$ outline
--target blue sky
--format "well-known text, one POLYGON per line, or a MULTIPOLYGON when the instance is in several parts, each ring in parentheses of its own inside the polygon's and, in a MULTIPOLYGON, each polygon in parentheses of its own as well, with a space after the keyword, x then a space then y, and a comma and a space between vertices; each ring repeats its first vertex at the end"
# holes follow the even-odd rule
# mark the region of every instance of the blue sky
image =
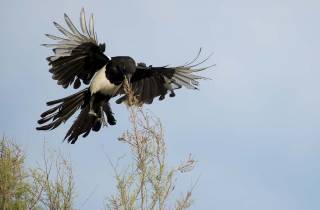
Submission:
POLYGON ((47 42, 45 33, 57 34, 51 21, 63 22, 63 12, 67 13, 78 24, 80 10, 83 6, 87 12, 93 12, 99 41, 106 42, 108 56, 129 55, 139 61, 154 65, 181 64, 195 55, 200 46, 204 48, 204 54, 215 53, 210 62, 218 65, 204 74, 213 80, 201 82, 201 91, 179 90, 176 97, 145 107, 161 118, 165 126, 170 164, 178 163, 191 152, 199 162, 193 174, 183 175, 178 183, 182 193, 200 175, 200 180, 194 192, 194 206, 190 209, 249 210, 307 210, 320 210, 319 194, 320 190, 320 103, 319 62, 320 38, 319 18, 320 2, 315 0, 296 1, 210 0, 187 1, 162 0, 110 1, 106 0, 80 1, 50 1, 31 0, 27 1, 1 1, 0 6, 1 37, 0 42, 0 68, 2 79, 0 84, 1 108, 0 132, 21 144, 29 154, 28 163, 32 165, 41 160, 41 154, 44 138, 52 149, 60 149, 70 155, 74 166, 78 192, 76 204, 79 209, 100 209, 105 197, 114 191, 113 173, 104 153, 115 159, 128 152, 127 147, 115 139, 129 126, 125 106, 112 105, 119 124, 80 140, 74 145, 65 144, 62 140, 70 122, 51 132, 36 132, 35 127, 39 114, 46 109, 44 102, 70 94, 74 90, 64 90, 51 79, 45 59, 51 52, 39 44, 47 42), (93 192, 93 196, 83 205, 84 200, 93 192))

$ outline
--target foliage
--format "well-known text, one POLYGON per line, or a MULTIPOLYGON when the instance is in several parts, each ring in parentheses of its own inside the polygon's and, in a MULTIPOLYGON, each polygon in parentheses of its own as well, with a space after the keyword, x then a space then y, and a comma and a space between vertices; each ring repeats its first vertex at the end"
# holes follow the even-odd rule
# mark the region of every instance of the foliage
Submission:
POLYGON ((21 148, 11 140, 9 140, 4 137, 0 140, 0 210, 24 210, 29 209, 35 210, 39 209, 60 210, 71 210, 74 193, 74 188, 71 164, 61 154, 53 153, 51 157, 47 157, 47 149, 44 148, 43 161, 44 167, 40 167, 36 169, 25 169, 25 155, 21 148))
POLYGON ((33 187, 28 183, 27 179, 28 175, 24 169, 24 165, 25 157, 19 146, 6 139, 5 140, 4 136, 0 142, 0 209, 14 210, 18 210, 29 209, 34 206, 33 203, 34 197, 31 192, 33 187))
POLYGON ((48 158, 47 154, 48 150, 44 148, 43 159, 43 166, 36 169, 32 169, 31 172, 34 190, 40 193, 39 194, 38 201, 43 209, 58 210, 73 210, 73 201, 75 194, 73 177, 73 173, 71 163, 60 153, 56 152, 52 152, 48 158))

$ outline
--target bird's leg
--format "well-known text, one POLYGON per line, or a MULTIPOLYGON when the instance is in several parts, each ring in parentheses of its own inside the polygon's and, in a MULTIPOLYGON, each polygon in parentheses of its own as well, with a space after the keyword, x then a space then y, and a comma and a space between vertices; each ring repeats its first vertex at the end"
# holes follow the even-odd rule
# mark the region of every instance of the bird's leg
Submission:
POLYGON ((90 99, 89 106, 90 106, 89 115, 97 117, 97 113, 95 112, 93 107, 95 98, 95 94, 92 94, 90 99))
POLYGON ((107 121, 106 123, 105 116, 103 111, 103 107, 102 106, 100 107, 101 111, 101 121, 103 126, 107 126, 107 121))
POLYGON ((112 112, 111 112, 107 114, 107 120, 110 125, 115 125, 116 123, 116 119, 114 117, 112 112))
POLYGON ((116 124, 116 120, 113 115, 113 113, 109 104, 110 103, 107 103, 104 108, 104 110, 106 114, 107 118, 107 122, 111 125, 115 125, 116 124))
POLYGON ((172 90, 170 90, 170 94, 169 95, 170 97, 174 97, 175 95, 174 91, 172 90))

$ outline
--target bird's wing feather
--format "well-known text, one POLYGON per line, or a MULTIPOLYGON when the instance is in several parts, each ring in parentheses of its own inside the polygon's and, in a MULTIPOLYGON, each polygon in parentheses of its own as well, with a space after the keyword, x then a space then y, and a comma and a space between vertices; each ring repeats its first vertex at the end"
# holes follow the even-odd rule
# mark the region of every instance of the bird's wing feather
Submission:
MULTIPOLYGON (((168 92, 170 97, 175 96, 174 90, 183 87, 190 89, 198 89, 200 79, 208 79, 208 78, 201 76, 193 74, 195 73, 209 68, 213 66, 202 67, 202 68, 198 66, 208 59, 211 55, 209 57, 202 61, 197 64, 193 63, 197 60, 196 59, 182 66, 172 67, 165 66, 161 67, 154 67, 150 66, 148 67, 144 64, 138 64, 135 72, 132 77, 130 81, 131 88, 134 95, 139 105, 146 104, 152 104, 154 97, 159 97, 159 100, 163 100, 168 92)), ((115 101, 118 103, 121 103, 127 100, 127 96, 123 86, 118 93, 124 95, 115 101)))
POLYGON ((66 14, 64 16, 68 29, 65 28, 54 22, 54 24, 64 37, 55 36, 55 35, 46 34, 47 37, 57 42, 56 43, 50 44, 44 44, 42 45, 53 49, 54 55, 47 58, 48 62, 51 67, 50 71, 53 75, 53 79, 57 80, 58 84, 66 88, 73 83, 74 88, 78 88, 81 84, 81 81, 88 85, 95 72, 102 68, 108 62, 108 57, 103 54, 105 45, 99 45, 94 30, 94 25, 93 16, 91 15, 89 22, 89 30, 86 21, 84 9, 82 9, 80 16, 81 33, 75 26, 66 14))

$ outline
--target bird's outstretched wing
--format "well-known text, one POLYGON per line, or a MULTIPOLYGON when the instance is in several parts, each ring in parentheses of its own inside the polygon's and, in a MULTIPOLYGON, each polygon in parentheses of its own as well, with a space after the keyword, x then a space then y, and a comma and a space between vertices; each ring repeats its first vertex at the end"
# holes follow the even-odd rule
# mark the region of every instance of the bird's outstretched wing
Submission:
POLYGON ((89 21, 89 27, 87 27, 86 19, 84 9, 82 9, 80 15, 80 24, 82 33, 76 28, 68 16, 65 13, 64 18, 69 29, 69 31, 54 21, 55 27, 62 33, 64 37, 62 37, 46 34, 47 37, 57 42, 53 44, 42 44, 44 46, 53 48, 54 55, 47 58, 48 62, 51 67, 49 71, 53 74, 52 78, 57 81, 58 84, 66 88, 73 83, 74 88, 79 88, 81 84, 81 80, 84 84, 88 84, 96 71, 100 69, 108 62, 109 58, 102 53, 105 51, 105 44, 98 44, 97 37, 94 28, 94 22, 92 14, 89 21))
MULTIPOLYGON (((159 100, 163 100, 168 92, 170 97, 175 97, 174 90, 183 87, 190 89, 198 89, 199 81, 197 80, 204 79, 210 79, 205 77, 193 74, 195 73, 209 68, 213 66, 200 67, 198 66, 208 60, 211 55, 202 61, 197 63, 195 63, 201 52, 201 48, 199 53, 192 61, 185 64, 181 66, 173 67, 164 66, 162 67, 155 67, 151 66, 147 67, 144 63, 138 63, 137 67, 135 72, 130 80, 131 89, 136 100, 138 105, 147 104, 152 104, 154 97, 159 97, 159 100)), ((127 100, 127 94, 125 93, 124 86, 117 92, 120 94, 124 94, 123 96, 116 100, 116 103, 121 103, 127 100)))

